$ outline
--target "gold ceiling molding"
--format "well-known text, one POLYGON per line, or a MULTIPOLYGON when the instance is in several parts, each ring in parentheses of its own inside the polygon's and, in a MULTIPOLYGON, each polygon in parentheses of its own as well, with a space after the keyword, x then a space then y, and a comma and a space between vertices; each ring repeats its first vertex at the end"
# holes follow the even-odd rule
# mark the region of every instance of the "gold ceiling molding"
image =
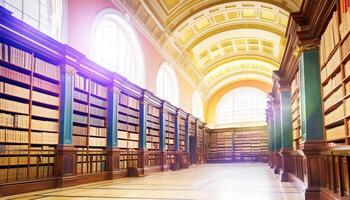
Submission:
MULTIPOLYGON (((167 22, 169 27, 171 31, 175 30, 179 25, 192 16, 208 8, 220 5, 227 3, 232 3, 233 1, 231 0, 181 0, 176 7, 174 5, 172 10, 167 10, 168 14, 169 12, 167 22)), ((285 13, 295 12, 299 11, 301 4, 301 0, 258 0, 260 1, 252 0, 248 0, 246 1, 234 1, 236 3, 242 2, 246 2, 253 5, 257 3, 261 3, 268 4, 278 7, 286 11, 285 13)), ((168 2, 174 0, 163 0, 163 2, 168 2)))
POLYGON ((259 54, 260 55, 254 54, 243 53, 243 54, 228 55, 219 60, 212 64, 208 66, 204 72, 205 76, 206 75, 217 68, 228 63, 231 63, 236 61, 245 60, 254 60, 268 64, 274 67, 273 71, 274 70, 277 70, 279 66, 280 61, 273 59, 270 56, 259 54))
MULTIPOLYGON (((201 42, 206 39, 207 39, 212 36, 220 33, 233 30, 244 29, 254 29, 266 31, 273 33, 279 36, 284 38, 285 32, 280 31, 276 29, 273 29, 271 26, 262 24, 254 23, 253 19, 252 21, 240 24, 234 23, 236 24, 228 24, 222 27, 218 27, 210 30, 207 31, 209 32, 204 32, 200 33, 198 36, 191 37, 196 39, 192 40, 188 40, 190 41, 185 44, 183 48, 187 49, 191 49, 193 48, 201 42)), ((177 46, 183 46, 182 44, 181 44, 177 46)))

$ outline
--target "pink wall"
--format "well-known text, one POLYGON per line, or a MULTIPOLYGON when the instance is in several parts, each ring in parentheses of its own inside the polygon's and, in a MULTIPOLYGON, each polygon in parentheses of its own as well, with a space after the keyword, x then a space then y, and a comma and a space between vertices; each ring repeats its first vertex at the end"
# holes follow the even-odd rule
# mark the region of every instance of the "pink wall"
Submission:
MULTIPOLYGON (((68 44, 74 48, 78 50, 87 56, 89 56, 90 52, 91 39, 92 29, 93 23, 96 16, 100 11, 107 8, 112 8, 120 11, 110 0, 68 0, 68 44)), ((133 27, 138 37, 140 45, 142 49, 144 60, 144 64, 146 71, 146 88, 151 91, 155 93, 156 85, 156 77, 157 71, 160 65, 164 60, 164 59, 160 54, 153 46, 145 37, 135 26, 136 25, 131 24, 133 27)))

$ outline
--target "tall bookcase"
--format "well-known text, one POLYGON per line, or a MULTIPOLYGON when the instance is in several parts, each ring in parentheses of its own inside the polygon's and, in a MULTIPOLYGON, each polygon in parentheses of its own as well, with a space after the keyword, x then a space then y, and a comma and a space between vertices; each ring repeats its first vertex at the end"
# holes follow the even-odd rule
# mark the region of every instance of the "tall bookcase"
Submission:
POLYGON ((147 110, 147 149, 150 151, 155 151, 159 150, 160 138, 160 126, 159 122, 160 122, 159 116, 160 112, 159 108, 151 104, 149 104, 147 110))
POLYGON ((77 157, 76 164, 77 174, 82 174, 102 172, 106 170, 106 154, 104 151, 107 141, 107 132, 106 128, 107 112, 107 88, 89 77, 85 77, 78 72, 75 75, 74 80, 73 103, 73 133, 72 131, 73 144, 77 149, 77 157))
POLYGON ((344 1, 339 1, 338 10, 333 13, 333 16, 328 25, 321 39, 320 50, 321 80, 321 89, 323 100, 325 139, 330 145, 349 144, 349 130, 350 108, 350 64, 349 60, 350 56, 350 39, 349 35, 350 29, 350 11, 345 12, 340 3, 344 1))
POLYGON ((54 153, 55 147, 58 144, 59 134, 60 84, 60 71, 58 66, 51 60, 20 45, 4 43, 0 43, 0 121, 0 182, 12 182, 24 180, 47 178, 54 176, 54 169, 55 157, 54 153))
POLYGON ((301 142, 301 129, 300 110, 300 94, 299 90, 300 82, 300 78, 299 71, 297 71, 291 85, 291 93, 292 113, 292 118, 293 138, 293 146, 294 150, 295 150, 299 149, 301 142))
POLYGON ((127 167, 137 167, 138 159, 137 152, 139 145, 139 116, 140 118, 139 109, 139 101, 138 99, 127 94, 122 91, 119 96, 118 113, 118 147, 122 150, 120 154, 119 167, 121 169, 127 169, 127 167))
POLYGON ((168 151, 175 151, 175 126, 176 120, 175 122, 176 114, 174 113, 172 113, 168 111, 165 115, 165 121, 166 125, 165 129, 165 150, 168 151))
POLYGON ((185 152, 186 148, 186 120, 185 116, 178 116, 179 120, 179 150, 183 152, 185 152))

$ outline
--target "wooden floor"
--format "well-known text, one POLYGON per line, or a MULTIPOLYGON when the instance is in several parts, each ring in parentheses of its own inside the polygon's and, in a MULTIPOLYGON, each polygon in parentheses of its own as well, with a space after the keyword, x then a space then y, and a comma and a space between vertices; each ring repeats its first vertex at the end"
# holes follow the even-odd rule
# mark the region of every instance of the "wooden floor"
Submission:
POLYGON ((190 200, 198 199, 202 200, 206 199, 221 200, 302 200, 301 194, 296 187, 289 183, 280 183, 278 177, 273 175, 271 171, 266 164, 257 164, 248 163, 244 164, 209 164, 196 166, 192 166, 190 169, 177 171, 162 172, 139 178, 128 178, 83 185, 71 188, 55 189, 14 196, 6 197, 2 199, 10 199, 25 200, 29 199, 52 200, 61 200, 72 199, 76 200, 105 199, 119 199, 132 200, 139 199, 144 200, 148 199, 159 200, 173 200, 177 199, 190 200))

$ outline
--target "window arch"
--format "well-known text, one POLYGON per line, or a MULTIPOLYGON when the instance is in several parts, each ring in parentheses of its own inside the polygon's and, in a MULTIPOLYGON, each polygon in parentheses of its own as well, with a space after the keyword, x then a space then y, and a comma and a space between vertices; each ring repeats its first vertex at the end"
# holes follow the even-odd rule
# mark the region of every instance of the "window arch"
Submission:
POLYGON ((97 63, 107 68, 124 76, 134 83, 140 86, 144 86, 144 70, 142 54, 140 45, 132 27, 129 24, 126 19, 127 15, 123 16, 118 12, 112 9, 106 9, 97 15, 94 25, 92 41, 92 57, 97 63))
POLYGON ((192 97, 192 112, 194 116, 203 120, 203 105, 201 97, 198 91, 194 91, 192 97))
POLYGON ((157 74, 156 87, 156 94, 161 98, 170 102, 175 106, 179 106, 179 94, 178 83, 175 72, 174 71, 169 65, 167 62, 163 62, 165 63, 162 63, 159 69, 157 74))
POLYGON ((216 111, 216 122, 218 125, 227 124, 231 124, 249 122, 265 122, 265 112, 267 99, 267 95, 262 91, 255 88, 249 87, 242 87, 232 90, 224 95, 220 100, 217 106, 216 111))
POLYGON ((2 0, 0 2, 4 7, 12 12, 15 17, 25 22, 35 28, 57 40, 62 42, 63 14, 63 0, 2 0))

